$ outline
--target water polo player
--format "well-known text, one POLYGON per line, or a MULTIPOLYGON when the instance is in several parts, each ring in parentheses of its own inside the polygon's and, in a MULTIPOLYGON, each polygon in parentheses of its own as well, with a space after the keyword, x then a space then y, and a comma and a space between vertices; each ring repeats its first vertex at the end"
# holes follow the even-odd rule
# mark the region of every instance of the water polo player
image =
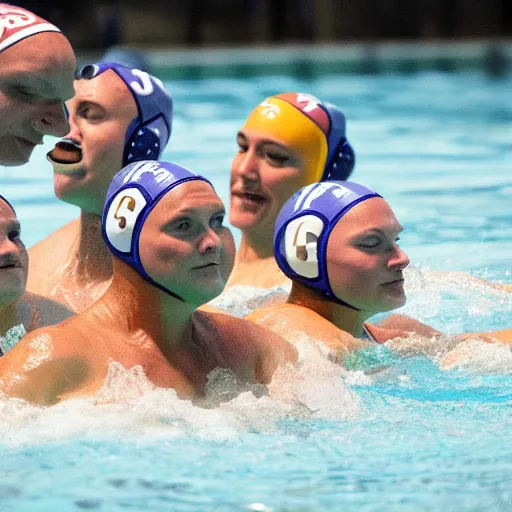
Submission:
POLYGON ((7 200, 0 195, 0 356, 12 348, 19 340, 23 334, 38 327, 52 325, 70 317, 72 313, 61 305, 42 297, 25 292, 28 267, 28 255, 21 238, 20 224, 13 208, 7 200))
POLYGON ((238 284, 266 288, 288 282, 287 278, 280 272, 274 260, 272 238, 274 224, 279 211, 287 199, 300 188, 311 183, 324 180, 346 180, 353 170, 355 161, 354 153, 346 137, 346 124, 344 114, 334 106, 320 101, 307 94, 285 93, 266 99, 253 110, 237 136, 238 152, 233 161, 231 173, 231 205, 229 218, 232 225, 242 230, 242 237, 233 272, 227 286, 238 284))
POLYGON ((0 2, 0 165, 20 165, 27 162, 35 146, 42 143, 44 135, 64 136, 69 128, 64 108, 64 101, 73 96, 73 76, 75 68, 75 58, 70 44, 58 28, 26 9, 6 4, 0 2))
POLYGON ((108 187, 113 177, 123 166, 135 161, 159 159, 170 137, 172 121, 172 100, 160 81, 145 72, 116 64, 103 63, 83 67, 78 73, 75 82, 76 95, 68 104, 71 130, 65 139, 58 142, 48 157, 54 168, 54 187, 57 198, 81 208, 80 218, 64 226, 30 249, 31 262, 28 283, 29 290, 59 301, 74 311, 81 312, 96 300, 105 291, 112 275, 111 256, 101 237, 101 214, 108 187))
MULTIPOLYGON (((248 318, 292 340, 302 332, 338 351, 358 348, 362 345, 358 338, 364 335, 365 321, 374 314, 388 311, 405 305, 403 271, 410 261, 396 243, 402 228, 388 204, 380 195, 365 187, 352 182, 328 181, 310 185, 295 193, 283 207, 276 222, 274 237, 275 256, 280 269, 292 282, 292 289, 286 304, 254 311, 248 318)), ((378 332, 382 328, 366 325, 367 330, 378 332)))
POLYGON ((206 179, 174 164, 147 161, 131 164, 116 175, 108 192, 102 223, 106 243, 114 255, 114 271, 111 285, 99 301, 82 313, 57 326, 36 331, 26 336, 0 363, 0 376, 5 393, 43 404, 51 404, 71 396, 94 393, 103 385, 111 361, 117 361, 128 369, 140 364, 149 379, 157 386, 175 388, 180 397, 192 399, 204 396, 208 373, 218 367, 227 369, 240 384, 267 383, 278 365, 296 358, 296 351, 277 335, 251 322, 226 315, 200 312, 195 309, 221 292, 232 267, 235 249, 231 232, 223 225, 224 205, 206 179))

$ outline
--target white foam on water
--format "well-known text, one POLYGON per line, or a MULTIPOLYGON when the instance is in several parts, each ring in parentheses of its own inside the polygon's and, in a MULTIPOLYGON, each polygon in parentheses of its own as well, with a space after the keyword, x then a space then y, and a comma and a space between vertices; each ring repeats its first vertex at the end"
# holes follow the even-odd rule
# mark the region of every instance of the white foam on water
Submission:
POLYGON ((206 397, 196 404, 179 398, 175 390, 155 387, 146 377, 140 365, 127 369, 112 361, 102 389, 93 397, 67 400, 51 407, 32 406, 21 399, 0 398, 0 443, 11 446, 61 441, 72 438, 89 439, 130 439, 140 443, 191 436, 216 441, 231 440, 246 432, 272 432, 280 429, 279 421, 290 418, 320 418, 332 420, 343 420, 356 417, 362 411, 358 396, 347 384, 372 382, 359 372, 349 372, 327 360, 313 344, 303 340, 303 350, 312 354, 302 358, 301 363, 295 367, 291 365, 278 369, 270 385, 241 386, 231 372, 221 369, 214 370, 209 376, 206 397))

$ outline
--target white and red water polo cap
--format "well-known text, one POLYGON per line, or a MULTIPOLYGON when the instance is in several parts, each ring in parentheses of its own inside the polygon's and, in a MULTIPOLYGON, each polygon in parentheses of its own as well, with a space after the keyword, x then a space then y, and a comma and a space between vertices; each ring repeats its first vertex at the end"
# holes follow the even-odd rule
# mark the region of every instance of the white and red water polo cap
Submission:
POLYGON ((61 32, 58 28, 44 19, 29 11, 20 7, 14 6, 8 4, 0 3, 0 53, 17 43, 33 35, 43 32, 61 32))

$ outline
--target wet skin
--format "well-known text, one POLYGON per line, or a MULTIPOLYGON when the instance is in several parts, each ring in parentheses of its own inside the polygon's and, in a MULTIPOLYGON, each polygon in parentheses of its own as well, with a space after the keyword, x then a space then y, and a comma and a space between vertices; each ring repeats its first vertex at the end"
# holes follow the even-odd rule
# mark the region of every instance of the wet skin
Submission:
POLYGON ((64 136, 69 128, 64 108, 64 102, 73 96, 73 81, 76 62, 70 44, 62 34, 49 32, 37 34, 21 41, 0 54, 0 112, 2 121, 0 125, 0 165, 20 165, 27 162, 35 146, 42 143, 43 135, 64 136))

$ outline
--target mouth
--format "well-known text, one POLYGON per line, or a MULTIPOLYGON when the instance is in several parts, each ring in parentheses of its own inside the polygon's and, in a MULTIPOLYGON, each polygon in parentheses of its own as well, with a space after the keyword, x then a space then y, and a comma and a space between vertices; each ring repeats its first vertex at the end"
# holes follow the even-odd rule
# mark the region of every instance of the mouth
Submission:
POLYGON ((268 201, 268 198, 263 195, 251 192, 237 191, 232 191, 231 194, 233 196, 241 199, 245 201, 258 204, 262 204, 268 201))
POLYGON ((393 285, 402 284, 402 286, 404 282, 404 278, 402 276, 401 278, 395 279, 395 280, 384 283, 383 282, 383 286, 393 285))
POLYGON ((220 266, 218 265, 220 264, 212 262, 206 264, 194 267, 191 268, 194 270, 198 270, 211 268, 216 267, 220 266))
POLYGON ((11 269, 22 268, 21 264, 17 263, 11 263, 7 264, 0 264, 0 270, 7 270, 11 269))
POLYGON ((79 171, 83 172, 83 167, 81 163, 83 157, 83 153, 80 144, 73 139, 66 138, 59 141, 51 151, 47 155, 47 159, 51 162, 56 173, 67 174, 75 173, 79 171))

